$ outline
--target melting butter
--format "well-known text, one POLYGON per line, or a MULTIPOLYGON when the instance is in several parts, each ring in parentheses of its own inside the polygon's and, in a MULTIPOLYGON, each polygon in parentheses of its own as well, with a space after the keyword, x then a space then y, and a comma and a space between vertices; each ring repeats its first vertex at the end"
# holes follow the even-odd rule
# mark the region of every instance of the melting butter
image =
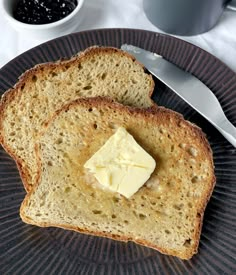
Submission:
POLYGON ((147 153, 123 127, 120 127, 94 155, 85 163, 84 167, 88 169, 93 174, 100 184, 112 191, 117 192, 128 198, 138 191, 149 178, 156 166, 156 163, 152 156, 147 153))

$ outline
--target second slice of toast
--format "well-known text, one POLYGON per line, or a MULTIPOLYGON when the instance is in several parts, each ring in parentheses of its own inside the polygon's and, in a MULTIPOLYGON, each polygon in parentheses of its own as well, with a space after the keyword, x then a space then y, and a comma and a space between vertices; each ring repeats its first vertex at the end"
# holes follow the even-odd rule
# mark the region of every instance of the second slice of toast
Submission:
POLYGON ((23 74, 15 87, 4 94, 0 103, 0 141, 5 149, 15 160, 17 164, 26 190, 30 190, 31 186, 35 183, 37 167, 34 145, 39 131, 46 120, 48 120, 53 113, 67 103, 80 97, 108 96, 121 103, 126 105, 142 107, 148 107, 153 104, 151 97, 154 87, 154 82, 150 74, 145 73, 143 66, 136 61, 132 56, 118 49, 109 47, 91 47, 73 58, 66 61, 62 61, 51 63, 40 64, 23 74))

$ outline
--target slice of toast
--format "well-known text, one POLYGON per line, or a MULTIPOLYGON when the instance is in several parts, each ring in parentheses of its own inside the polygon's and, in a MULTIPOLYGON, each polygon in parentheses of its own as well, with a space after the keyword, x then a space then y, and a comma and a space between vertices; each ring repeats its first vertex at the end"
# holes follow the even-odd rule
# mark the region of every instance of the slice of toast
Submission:
POLYGON ((104 98, 88 98, 74 101, 56 113, 52 120, 46 125, 37 147, 38 165, 39 169, 38 182, 26 196, 21 206, 20 213, 21 217, 24 222, 44 227, 53 226, 124 241, 132 241, 158 250, 163 253, 176 256, 183 259, 189 259, 197 252, 205 207, 211 195, 215 182, 212 152, 206 139, 200 128, 183 119, 181 115, 162 107, 153 107, 145 110, 140 108, 132 108, 113 102, 104 98), (100 187, 94 176, 83 167, 85 163, 108 139, 121 125, 129 132, 143 149, 151 155, 156 161, 156 168, 148 181, 129 199, 117 193, 106 190, 100 187))
POLYGON ((47 63, 39 65, 23 74, 15 87, 4 94, 0 103, 0 141, 5 149, 15 160, 17 164, 26 190, 29 190, 34 183, 37 169, 36 157, 34 147, 35 141, 43 123, 57 110, 70 101, 80 97, 108 96, 126 105, 142 107, 150 107, 153 103, 151 97, 154 87, 154 82, 151 75, 145 72, 143 66, 139 63, 130 55, 118 49, 107 47, 90 47, 79 55, 66 61, 61 61, 54 63, 47 63))

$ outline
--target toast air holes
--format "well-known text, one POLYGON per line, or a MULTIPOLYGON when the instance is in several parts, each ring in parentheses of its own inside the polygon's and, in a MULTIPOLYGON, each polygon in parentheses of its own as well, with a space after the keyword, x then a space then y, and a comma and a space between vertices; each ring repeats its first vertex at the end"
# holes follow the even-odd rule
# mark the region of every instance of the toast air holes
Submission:
POLYGON ((102 212, 101 210, 92 210, 92 211, 95 215, 99 215, 103 213, 102 212))

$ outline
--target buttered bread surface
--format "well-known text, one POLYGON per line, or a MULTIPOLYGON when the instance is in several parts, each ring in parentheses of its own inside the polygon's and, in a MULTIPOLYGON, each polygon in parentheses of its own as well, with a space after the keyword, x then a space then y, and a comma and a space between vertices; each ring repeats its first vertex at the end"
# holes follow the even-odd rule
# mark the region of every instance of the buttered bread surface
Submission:
POLYGON ((203 133, 198 127, 183 119, 181 115, 161 107, 154 107, 148 110, 137 108, 130 108, 103 98, 79 99, 66 106, 56 114, 46 127, 38 143, 37 152, 39 167, 39 180, 27 196, 22 204, 20 213, 23 221, 40 226, 55 226, 95 235, 126 241, 130 240, 156 249, 163 253, 189 259, 197 252, 204 211, 214 186, 215 180, 212 153, 208 143, 203 133), (83 165, 95 154, 115 132, 118 127, 123 127, 131 134, 141 147, 155 159, 156 167, 149 180, 133 195, 129 198, 103 188, 98 183, 96 179, 83 165))

